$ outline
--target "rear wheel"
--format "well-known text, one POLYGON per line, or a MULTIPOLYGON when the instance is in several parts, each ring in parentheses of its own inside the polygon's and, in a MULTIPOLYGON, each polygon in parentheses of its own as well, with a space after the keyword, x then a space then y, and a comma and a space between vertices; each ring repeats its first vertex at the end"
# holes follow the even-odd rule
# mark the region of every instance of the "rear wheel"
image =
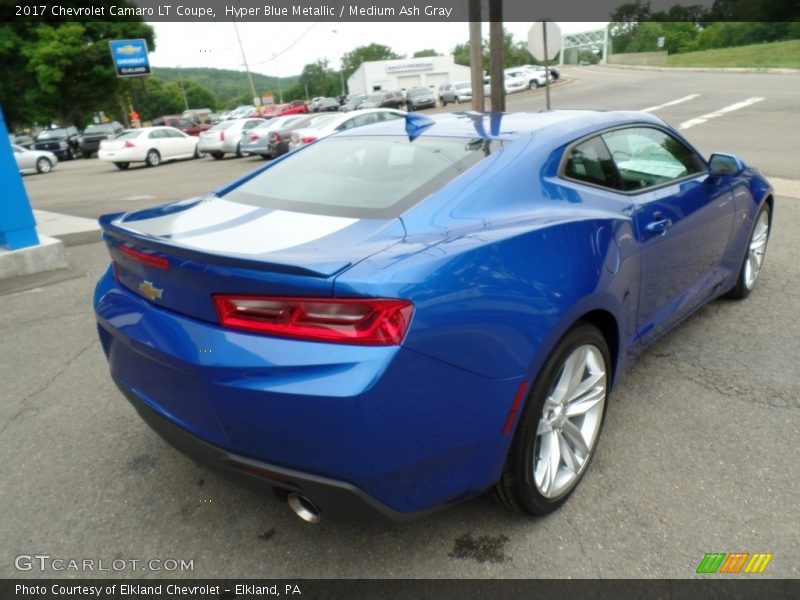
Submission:
POLYGON ((127 162, 115 162, 114 164, 118 169, 123 170, 127 169, 131 163, 127 162))
POLYGON ((204 158, 205 157, 205 153, 198 150, 196 146, 195 148, 193 157, 196 159, 204 158))
POLYGON ((763 262, 770 232, 770 209, 766 201, 758 212, 750 238, 747 251, 742 264, 737 282, 733 289, 729 292, 728 296, 734 299, 744 299, 752 292, 758 279, 763 262))
POLYGON ((447 101, 442 97, 439 98, 440 103, 442 106, 446 106, 447 105, 447 101))
POLYGON ((241 150, 241 145, 239 142, 236 147, 235 154, 237 158, 239 158, 243 156, 243 154, 241 150))
POLYGON ((210 154, 214 159, 219 160, 223 158, 224 154, 225 153, 219 152, 211 152, 210 154))
POLYGON ((500 480, 493 491, 496 498, 510 508, 533 515, 545 515, 555 510, 565 502, 582 478, 593 456, 603 423, 610 384, 610 356, 606 341, 598 328, 580 321, 562 338, 546 361, 533 385, 511 446, 500 480))
POLYGON ((148 167, 154 167, 159 165, 161 161, 160 155, 158 151, 154 149, 150 149, 147 154, 145 162, 148 167))
POLYGON ((537 80, 531 80, 529 84, 529 89, 534 90, 538 88, 540 86, 539 85, 537 80))
POLYGON ((52 164, 50 160, 45 157, 40 157, 36 162, 36 168, 37 172, 42 173, 49 173, 52 169, 52 164))

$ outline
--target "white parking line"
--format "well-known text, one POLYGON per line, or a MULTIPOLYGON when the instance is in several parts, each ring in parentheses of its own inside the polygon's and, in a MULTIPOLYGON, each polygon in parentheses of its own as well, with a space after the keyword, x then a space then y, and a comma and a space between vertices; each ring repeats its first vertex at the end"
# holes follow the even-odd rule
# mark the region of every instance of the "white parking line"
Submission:
POLYGON ((663 104, 641 109, 641 112, 652 112, 667 107, 675 105, 692 100, 700 96, 700 94, 693 94, 668 102, 663 104))
POLYGON ((709 113, 693 119, 691 119, 680 124, 679 129, 687 129, 696 125, 704 123, 709 120, 721 116, 726 113, 738 110, 764 100, 766 98, 760 97, 754 97, 722 108, 712 113, 709 113))

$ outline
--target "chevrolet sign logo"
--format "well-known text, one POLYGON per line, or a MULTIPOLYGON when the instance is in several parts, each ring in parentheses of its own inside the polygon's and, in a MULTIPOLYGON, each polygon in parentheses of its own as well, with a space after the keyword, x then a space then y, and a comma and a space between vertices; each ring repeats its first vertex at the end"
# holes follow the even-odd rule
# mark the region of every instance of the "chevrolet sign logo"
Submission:
POLYGON ((135 46, 130 44, 123 46, 119 47, 115 50, 117 54, 131 55, 140 53, 144 49, 140 46, 135 46))
POLYGON ((160 300, 162 297, 163 289, 160 289, 154 286, 152 282, 147 281, 143 281, 139 284, 138 289, 145 297, 151 301, 156 300, 160 300))

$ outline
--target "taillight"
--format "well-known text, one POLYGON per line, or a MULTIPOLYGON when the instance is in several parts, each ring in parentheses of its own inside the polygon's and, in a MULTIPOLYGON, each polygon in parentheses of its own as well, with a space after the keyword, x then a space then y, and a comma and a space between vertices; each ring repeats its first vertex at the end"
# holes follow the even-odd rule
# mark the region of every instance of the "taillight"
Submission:
POLYGON ((123 147, 126 148, 133 148, 136 146, 130 140, 126 140, 123 147))
POLYGON ((252 133, 250 137, 250 140, 253 141, 257 141, 260 139, 258 134, 256 133, 252 133))
POLYGON ((301 143, 306 144, 313 142, 317 140, 317 137, 313 136, 308 136, 303 138, 302 137, 301 143))
POLYGON ((225 139, 225 131, 223 130, 220 131, 220 135, 219 137, 220 141, 224 141, 225 139))
POLYGON ((280 134, 276 132, 272 132, 270 135, 270 140, 274 143, 280 143, 282 138, 281 138, 280 134))
POLYGON ((169 261, 165 258, 146 253, 128 246, 121 245, 116 248, 120 251, 120 253, 140 263, 163 270, 167 270, 169 265, 169 261))
POLYGON ((222 327, 298 339, 354 344, 388 346, 401 344, 411 322, 414 307, 410 301, 394 299, 360 299, 295 298, 261 296, 213 295, 213 301, 222 327))

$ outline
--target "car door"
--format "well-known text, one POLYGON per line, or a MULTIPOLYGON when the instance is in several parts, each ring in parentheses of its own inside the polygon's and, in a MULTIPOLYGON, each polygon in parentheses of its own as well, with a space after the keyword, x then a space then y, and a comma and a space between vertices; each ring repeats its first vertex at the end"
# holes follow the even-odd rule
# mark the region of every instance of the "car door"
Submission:
POLYGON ((23 170, 30 169, 34 167, 33 153, 27 153, 20 146, 12 145, 12 147, 18 170, 22 171, 23 170))
POLYGON ((191 155, 194 153, 198 138, 196 138, 176 129, 169 128, 166 131, 171 148, 174 156, 186 157, 191 155))
POLYGON ((635 229, 641 249, 642 260, 638 328, 643 341, 647 343, 662 334, 695 307, 717 291, 725 276, 721 264, 732 230, 734 219, 734 201, 729 187, 719 185, 716 179, 709 176, 706 164, 690 147, 668 132, 655 126, 637 126, 614 130, 601 134, 616 167, 619 188, 633 201, 635 229))

